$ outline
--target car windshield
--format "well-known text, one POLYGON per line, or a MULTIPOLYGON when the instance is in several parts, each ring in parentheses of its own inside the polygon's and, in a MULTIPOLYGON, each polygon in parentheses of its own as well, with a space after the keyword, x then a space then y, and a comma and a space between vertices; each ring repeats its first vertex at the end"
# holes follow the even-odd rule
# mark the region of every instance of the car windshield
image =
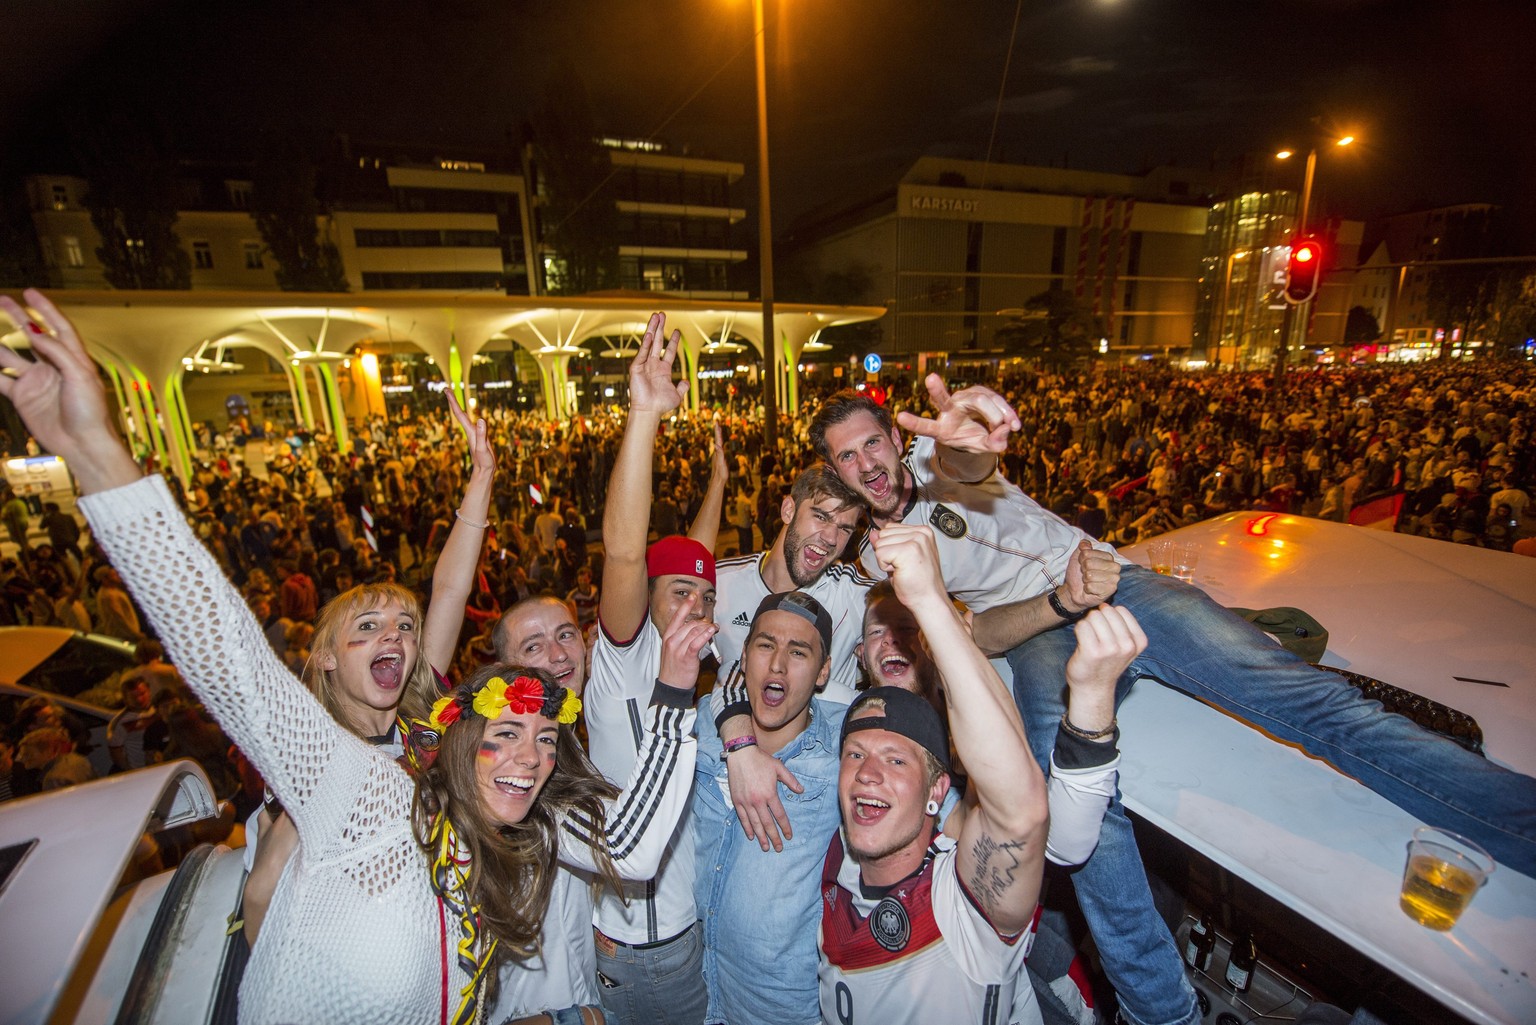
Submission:
POLYGON ((120 650, 76 636, 66 641, 57 651, 23 676, 17 683, 34 689, 72 698, 101 683, 114 674, 136 664, 131 652, 120 650))

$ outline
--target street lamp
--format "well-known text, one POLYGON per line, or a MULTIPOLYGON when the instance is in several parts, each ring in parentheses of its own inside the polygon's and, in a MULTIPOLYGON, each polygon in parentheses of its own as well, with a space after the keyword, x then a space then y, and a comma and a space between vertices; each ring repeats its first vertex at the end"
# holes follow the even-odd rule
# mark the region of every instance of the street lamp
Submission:
POLYGON ((763 401, 765 422, 764 429, 764 443, 768 452, 775 452, 777 445, 777 383, 778 371, 777 342, 773 322, 773 304, 772 229, 770 200, 768 121, 763 0, 753 0, 759 165, 760 296, 762 307, 762 327, 764 362, 763 401))
MULTIPOLYGON (((1317 160, 1317 145, 1310 147, 1306 163, 1298 222, 1294 237, 1299 239, 1307 234, 1311 200, 1317 160)), ((1295 305, 1287 303, 1283 316, 1278 350, 1275 362, 1275 377, 1278 384, 1283 378, 1289 350, 1296 309, 1295 305)), ((1356 141, 1354 135, 1346 135, 1332 141, 1335 147, 1346 147, 1356 141)), ((1283 149, 1275 154, 1277 159, 1286 160, 1295 155, 1291 149, 1283 149)), ((1304 326, 1309 322, 1303 319, 1304 326)))

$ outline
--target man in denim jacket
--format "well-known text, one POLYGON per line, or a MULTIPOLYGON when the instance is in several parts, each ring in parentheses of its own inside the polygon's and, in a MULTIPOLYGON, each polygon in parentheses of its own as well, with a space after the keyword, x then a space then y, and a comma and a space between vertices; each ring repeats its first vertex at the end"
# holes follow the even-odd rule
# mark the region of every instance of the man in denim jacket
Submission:
POLYGON ((829 677, 832 622, 819 602, 801 591, 768 595, 758 606, 730 691, 744 686, 751 709, 749 734, 733 736, 728 749, 707 722, 700 730, 692 813, 696 852, 695 902, 705 930, 704 974, 708 998, 707 1022, 734 1025, 808 1025, 820 1021, 817 974, 818 881, 827 846, 840 821, 836 795, 840 731, 847 707, 814 697, 829 677), (754 746, 780 760, 800 780, 801 794, 782 786, 780 796, 793 828, 780 853, 766 849, 747 836, 731 804, 725 764, 731 752, 754 746))

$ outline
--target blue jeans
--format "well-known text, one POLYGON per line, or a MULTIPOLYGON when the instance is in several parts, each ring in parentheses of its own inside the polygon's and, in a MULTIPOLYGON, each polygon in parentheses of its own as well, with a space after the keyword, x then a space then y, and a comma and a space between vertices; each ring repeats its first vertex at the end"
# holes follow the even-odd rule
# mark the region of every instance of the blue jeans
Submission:
POLYGON ((608 956, 600 945, 597 951, 598 989, 605 1017, 610 1025, 701 1025, 706 1015, 707 998, 702 971, 703 948, 701 927, 697 922, 676 938, 658 947, 641 949, 620 945, 613 956, 608 956))
MULTIPOLYGON (((1134 612, 1150 643, 1120 682, 1121 699, 1139 674, 1151 677, 1212 704, 1327 761, 1422 820, 1475 839, 1505 866, 1536 876, 1536 779, 1502 769, 1400 716, 1388 714, 1335 674, 1313 669, 1197 589, 1139 567, 1124 566, 1114 603, 1134 612)), ((1130 826, 1117 795, 1105 818, 1098 849, 1073 876, 1076 892, 1125 1016, 1140 1025, 1193 1021, 1192 993, 1168 930, 1155 911, 1130 826)), ((1062 713, 1064 666, 1076 644, 1071 629, 1054 629, 1009 652, 1015 692, 1037 758, 1046 765, 1062 713)))

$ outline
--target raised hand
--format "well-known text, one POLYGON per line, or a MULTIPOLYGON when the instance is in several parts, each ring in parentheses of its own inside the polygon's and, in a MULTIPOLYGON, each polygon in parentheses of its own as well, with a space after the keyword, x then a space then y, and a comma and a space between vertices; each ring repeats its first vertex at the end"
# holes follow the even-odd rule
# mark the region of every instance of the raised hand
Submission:
POLYGON ((489 441, 487 422, 482 418, 472 420, 458 403, 451 386, 444 390, 452 417, 464 432, 469 445, 472 470, 480 472, 488 472, 494 475, 497 465, 495 452, 489 441))
POLYGON ((650 318, 647 328, 629 370, 630 405, 632 412, 649 412, 663 415, 677 409, 686 395, 688 387, 687 381, 673 382, 672 377, 673 366, 681 344, 681 334, 674 329, 669 338, 665 334, 665 314, 655 312, 650 318))
POLYGON ((1077 647, 1066 666, 1065 675, 1070 694, 1071 716, 1074 723, 1084 729, 1100 729, 1113 714, 1113 701, 1117 683, 1132 661, 1146 648, 1148 641, 1140 625, 1129 610, 1117 606, 1100 605, 1074 626, 1077 647), (1106 702, 1108 706, 1100 724, 1079 721, 1079 705, 1101 708, 1106 702))
POLYGON ((1070 612, 1094 608, 1108 601, 1117 590, 1121 567, 1112 554, 1095 548, 1089 540, 1082 540, 1069 560, 1065 580, 1066 593, 1065 600, 1070 612))
POLYGON ((0 296, 0 308, 30 340, 34 359, 29 360, 7 347, 0 347, 0 393, 13 403, 30 433, 50 452, 65 459, 83 492, 95 492, 132 482, 141 474, 112 423, 99 373, 70 321, 38 290, 27 289, 23 298, 41 318, 40 323, 10 297, 0 296))
POLYGON ((711 479, 728 480, 729 474, 729 467, 726 458, 721 425, 716 421, 713 432, 713 443, 711 463, 711 479))
POLYGON ((938 602, 948 606, 949 601, 940 570, 940 563, 931 528, 925 525, 891 524, 883 528, 870 531, 870 539, 878 564, 890 577, 898 599, 917 616, 923 603, 938 602))
POLYGON ((712 622, 689 618, 700 599, 697 594, 690 594, 679 606, 664 632, 658 679, 665 685, 692 693, 696 686, 700 665, 701 654, 719 629, 712 622))
POLYGON ((933 419, 903 411, 897 415, 898 426, 913 433, 934 438, 939 443, 959 452, 999 454, 1006 449, 1010 434, 1020 428, 1021 422, 1014 408, 997 393, 982 386, 971 386, 951 395, 939 374, 928 374, 925 382, 937 414, 933 419))

